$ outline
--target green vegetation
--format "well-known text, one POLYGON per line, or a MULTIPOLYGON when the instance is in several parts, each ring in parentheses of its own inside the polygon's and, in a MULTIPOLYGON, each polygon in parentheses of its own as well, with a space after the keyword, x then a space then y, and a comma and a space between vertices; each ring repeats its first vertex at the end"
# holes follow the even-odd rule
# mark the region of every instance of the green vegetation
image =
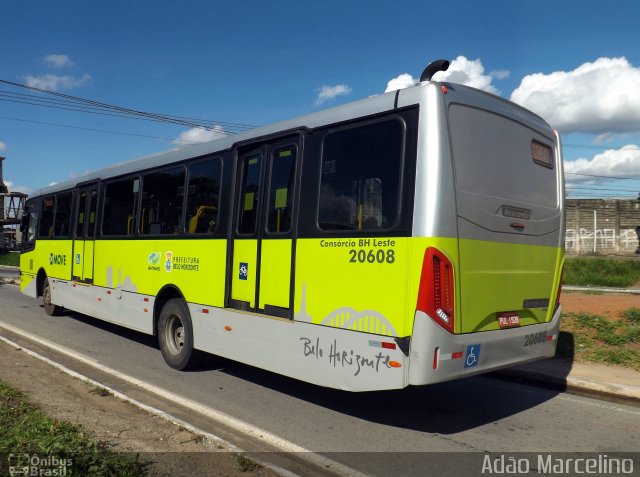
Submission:
POLYGON ((557 351, 557 356, 576 361, 594 361, 627 366, 640 371, 640 308, 631 308, 624 311, 619 319, 611 320, 599 315, 587 313, 567 313, 563 315, 557 351))
MULTIPOLYGON (((46 416, 40 409, 28 402, 23 393, 9 387, 0 380, 0 454, 19 453, 36 454, 41 460, 53 457, 57 459, 71 459, 71 464, 66 466, 66 475, 74 475, 103 477, 112 476, 144 476, 146 464, 138 460, 138 456, 119 454, 108 451, 106 443, 94 442, 88 438, 81 428, 67 422, 56 421, 46 416)), ((5 462, 0 465, 0 472, 5 462)))
POLYGON ((262 468, 262 466, 256 462, 240 454, 232 454, 241 472, 252 472, 258 470, 262 468))
POLYGON ((630 287, 636 285, 640 280, 640 260, 603 259, 595 258, 567 258, 565 263, 564 274, 564 285, 590 286, 623 287, 630 287))
POLYGON ((3 253, 5 254, 0 253, 0 265, 2 265, 19 266, 19 262, 20 256, 18 253, 3 253))

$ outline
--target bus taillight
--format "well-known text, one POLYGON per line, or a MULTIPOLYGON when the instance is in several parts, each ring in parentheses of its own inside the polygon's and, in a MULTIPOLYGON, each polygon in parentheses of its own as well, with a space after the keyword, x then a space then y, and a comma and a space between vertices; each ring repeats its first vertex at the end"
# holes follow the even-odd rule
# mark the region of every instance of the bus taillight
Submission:
POLYGON ((453 266, 447 257, 438 250, 431 247, 426 250, 424 257, 417 303, 417 309, 427 314, 435 321, 449 332, 453 333, 454 329, 454 293, 453 266))
POLYGON ((560 305, 561 292, 562 290, 563 282, 564 268, 564 264, 561 270, 560 277, 560 278, 557 290, 555 307, 554 308, 554 314, 560 305))

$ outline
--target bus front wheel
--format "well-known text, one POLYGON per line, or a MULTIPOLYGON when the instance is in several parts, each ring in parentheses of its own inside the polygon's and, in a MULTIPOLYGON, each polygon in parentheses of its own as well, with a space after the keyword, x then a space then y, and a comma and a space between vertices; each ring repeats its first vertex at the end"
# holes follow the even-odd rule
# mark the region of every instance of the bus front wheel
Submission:
POLYGON ((59 314, 62 308, 52 303, 51 298, 51 287, 48 278, 45 278, 43 286, 43 306, 46 314, 50 316, 55 316, 59 314))
POLYGON ((174 298, 167 301, 164 305, 159 316, 158 327, 158 339, 161 352, 168 365, 175 369, 180 370, 191 369, 201 364, 203 353, 194 349, 193 333, 193 329, 188 308, 184 300, 178 298, 174 298))

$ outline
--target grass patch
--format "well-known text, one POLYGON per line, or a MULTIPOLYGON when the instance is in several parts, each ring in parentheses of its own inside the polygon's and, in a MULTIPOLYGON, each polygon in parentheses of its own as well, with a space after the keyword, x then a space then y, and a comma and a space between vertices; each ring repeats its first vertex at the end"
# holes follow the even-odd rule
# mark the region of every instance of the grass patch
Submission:
POLYGON ((623 313, 623 317, 629 321, 633 323, 640 325, 640 308, 632 308, 625 310, 623 313))
POLYGON ((631 308, 623 312, 619 319, 611 320, 599 315, 587 313, 567 313, 563 315, 556 356, 566 359, 580 361, 593 361, 626 366, 640 371, 640 308, 631 308))
POLYGON ((20 254, 16 253, 3 253, 5 254, 0 254, 0 265, 19 266, 20 256, 20 254))
POLYGON ((241 472, 252 472, 262 468, 262 466, 256 462, 240 454, 233 454, 233 457, 237 464, 241 472))
POLYGON ((133 477, 145 475, 147 463, 139 461, 137 456, 117 454, 108 450, 106 444, 90 440, 80 427, 67 422, 54 420, 45 415, 40 409, 29 402, 24 394, 8 386, 0 380, 0 453, 12 453, 35 454, 41 459, 52 457, 71 460, 71 464, 66 467, 66 475, 107 476, 133 477))
POLYGON ((640 280, 640 260, 620 260, 602 259, 567 258, 565 262, 564 273, 564 284, 568 285, 585 286, 628 287, 635 285, 640 280))
POLYGON ((103 397, 111 396, 111 392, 108 390, 100 386, 95 385, 91 388, 89 392, 96 395, 103 397))

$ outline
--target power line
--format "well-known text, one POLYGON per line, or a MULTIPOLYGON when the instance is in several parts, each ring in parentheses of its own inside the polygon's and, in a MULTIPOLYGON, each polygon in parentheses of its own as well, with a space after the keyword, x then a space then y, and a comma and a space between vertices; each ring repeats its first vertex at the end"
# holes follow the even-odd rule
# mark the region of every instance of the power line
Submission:
POLYGON ((2 91, 0 95, 5 98, 0 100, 5 101, 43 107, 95 114, 107 115, 132 119, 138 119, 175 124, 192 128, 218 131, 228 134, 232 134, 256 127, 251 125, 221 121, 203 120, 181 116, 175 116, 158 113, 141 111, 61 93, 42 89, 22 84, 0 79, 0 83, 26 89, 53 96, 56 98, 43 98, 39 96, 2 91))
POLYGON ((612 179, 619 180, 640 180, 640 177, 624 177, 610 176, 598 175, 581 173, 577 173, 565 172, 565 175, 572 175, 589 177, 598 178, 612 179))
POLYGON ((627 188, 608 188, 600 187, 578 186, 574 186, 570 184, 567 184, 567 188, 571 190, 595 190, 610 191, 623 192, 627 192, 638 193, 638 188, 631 189, 627 188))
POLYGON ((112 134, 131 136, 164 140, 171 142, 177 142, 185 144, 197 144, 197 142, 187 141, 172 138, 139 134, 125 132, 83 127, 64 124, 47 122, 2 116, 0 116, 0 119, 2 119, 23 122, 43 125, 59 127, 82 130, 112 134))
MULTIPOLYGON (((66 100, 54 98, 45 98, 41 96, 23 93, 18 93, 4 90, 0 90, 0 96, 11 97, 9 98, 19 99, 40 104, 41 103, 48 104, 81 106, 89 110, 102 110, 102 107, 93 107, 86 105, 85 106, 86 100, 79 101, 75 100, 66 100)), ((162 115, 168 118, 195 121, 203 124, 224 125, 241 129, 251 129, 257 127, 253 125, 223 121, 218 121, 206 119, 181 116, 164 114, 162 115)))
MULTIPOLYGON (((139 117, 126 113, 108 112, 103 108, 96 107, 85 105, 81 102, 61 100, 54 98, 43 98, 39 96, 4 91, 0 90, 0 101, 57 109, 74 111, 102 115, 150 121, 159 121, 156 119, 143 117, 139 117)), ((235 133, 247 130, 250 126, 233 123, 218 121, 220 122, 175 116, 166 116, 182 120, 189 120, 198 121, 208 127, 219 130, 221 129, 228 133, 235 133)))
MULTIPOLYGON (((563 143, 561 147, 588 149, 596 149, 601 150, 616 149, 620 149, 622 148, 618 148, 609 146, 585 145, 575 144, 567 144, 563 143)), ((633 147, 623 146, 625 150, 640 150, 640 147, 633 147)))

